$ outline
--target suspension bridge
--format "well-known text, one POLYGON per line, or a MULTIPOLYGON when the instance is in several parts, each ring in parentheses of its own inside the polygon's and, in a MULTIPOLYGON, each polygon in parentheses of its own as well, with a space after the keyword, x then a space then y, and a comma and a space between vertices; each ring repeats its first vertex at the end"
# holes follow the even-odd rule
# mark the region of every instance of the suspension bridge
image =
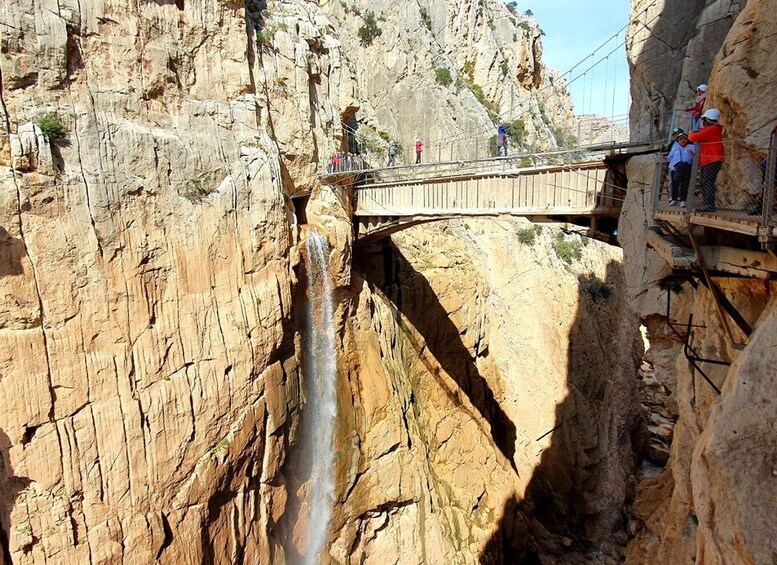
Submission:
POLYGON ((585 227, 589 236, 615 243, 618 216, 626 189, 625 161, 633 155, 653 152, 661 148, 649 143, 625 143, 587 148, 583 151, 560 151, 461 161, 453 161, 359 171, 334 172, 322 178, 336 182, 357 172, 360 179, 354 190, 353 215, 357 241, 364 243, 376 240, 406 228, 426 222, 463 217, 493 217, 504 216, 523 217, 535 222, 560 222, 585 227))
MULTIPOLYGON (((547 151, 519 152, 508 157, 493 157, 495 126, 490 122, 450 136, 440 135, 425 142, 423 164, 380 167, 373 164, 386 161, 387 142, 378 140, 378 148, 360 152, 355 116, 343 124, 345 148, 357 147, 358 158, 324 164, 320 178, 323 184, 347 187, 351 192, 356 243, 373 241, 414 225, 450 218, 512 216, 526 218, 534 222, 555 222, 584 227, 587 235, 615 244, 619 214, 627 190, 626 163, 636 155, 655 154, 656 167, 652 184, 643 187, 653 195, 652 208, 648 212, 655 226, 672 235, 702 227, 756 237, 763 247, 772 248, 777 235, 774 182, 765 183, 761 177, 775 179, 774 139, 770 142, 768 168, 755 162, 726 165, 720 177, 719 201, 715 210, 704 210, 699 204, 705 197, 698 181, 699 162, 694 162, 689 197, 685 207, 670 207, 669 183, 661 153, 674 126, 685 125, 686 112, 660 107, 649 121, 650 131, 641 128, 642 139, 635 141, 635 135, 622 135, 626 117, 616 115, 617 64, 609 64, 626 42, 626 30, 633 25, 647 29, 658 16, 649 19, 647 8, 563 75, 567 85, 583 86, 583 112, 600 112, 609 128, 589 119, 591 131, 583 132, 581 122, 563 144, 575 147, 547 151), (594 84, 611 85, 603 90, 601 104, 594 100, 594 84), (765 174, 758 176, 759 165, 765 174)), ((727 153, 752 161, 756 152, 743 140, 728 140, 727 153)), ((539 108, 558 92, 553 85, 546 85, 536 95, 539 108)), ((537 109, 532 106, 512 113, 512 102, 509 114, 501 123, 512 123, 537 109)), ((400 159, 413 154, 412 144, 399 149, 400 159)), ((674 266, 679 265, 674 250, 666 258, 674 266)))

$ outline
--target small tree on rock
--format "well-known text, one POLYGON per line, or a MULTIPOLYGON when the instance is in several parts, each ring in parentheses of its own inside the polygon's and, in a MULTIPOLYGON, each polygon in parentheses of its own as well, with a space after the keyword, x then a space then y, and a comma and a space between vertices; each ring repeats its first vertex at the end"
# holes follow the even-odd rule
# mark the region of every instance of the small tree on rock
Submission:
POLYGON ((364 25, 359 28, 358 33, 358 37, 360 38, 362 45, 369 46, 374 40, 376 38, 382 34, 382 30, 378 27, 376 19, 374 14, 371 10, 367 10, 364 17, 364 25))

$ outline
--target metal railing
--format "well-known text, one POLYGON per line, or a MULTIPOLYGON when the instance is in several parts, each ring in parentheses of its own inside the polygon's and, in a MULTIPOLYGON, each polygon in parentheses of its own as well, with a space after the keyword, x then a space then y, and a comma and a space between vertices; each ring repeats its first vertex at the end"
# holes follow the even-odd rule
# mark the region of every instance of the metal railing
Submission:
POLYGON ((496 146, 496 135, 449 138, 425 142, 421 154, 420 163, 416 163, 415 143, 397 144, 397 154, 391 165, 388 154, 389 142, 378 144, 374 147, 362 147, 361 153, 351 155, 340 153, 340 164, 334 163, 331 154, 320 167, 321 175, 367 170, 372 171, 419 166, 441 163, 469 162, 502 158, 524 159, 524 166, 539 165, 545 155, 567 154, 578 152, 587 152, 592 148, 600 148, 604 146, 615 146, 653 143, 657 134, 652 129, 644 135, 644 139, 628 141, 628 120, 625 116, 614 121, 598 120, 596 116, 580 116, 574 130, 575 135, 563 141, 560 148, 548 150, 540 149, 531 150, 516 145, 508 138, 505 156, 502 150, 496 146), (583 119, 590 118, 589 122, 583 119))
POLYGON ((705 149, 696 143, 693 161, 690 165, 679 165, 669 172, 667 162, 656 162, 656 181, 654 187, 654 214, 660 212, 683 212, 691 214, 708 214, 727 219, 770 227, 777 218, 774 208, 775 200, 777 146, 773 133, 767 154, 759 153, 741 140, 725 140, 723 144, 725 155, 724 162, 700 164, 699 155, 705 149))

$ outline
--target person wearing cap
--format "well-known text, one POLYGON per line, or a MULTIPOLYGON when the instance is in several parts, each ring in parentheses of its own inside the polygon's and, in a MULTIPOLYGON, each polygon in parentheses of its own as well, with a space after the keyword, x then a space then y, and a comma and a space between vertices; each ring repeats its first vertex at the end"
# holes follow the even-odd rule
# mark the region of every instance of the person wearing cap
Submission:
POLYGON ((423 147, 423 144, 420 138, 416 138, 415 145, 416 159, 415 163, 420 165, 421 161, 421 155, 423 147))
POLYGON ((699 145, 699 175, 700 183, 703 193, 703 204, 699 212, 710 212, 715 210, 716 180, 725 160, 725 153, 722 141, 723 129, 719 123, 720 111, 714 107, 702 113, 702 129, 688 135, 689 140, 699 145))
POLYGON ((685 133, 683 129, 677 126, 672 132, 672 136, 667 148, 667 157, 671 151, 675 144, 677 139, 680 134, 685 133))
POLYGON ((677 140, 669 154, 670 196, 669 205, 673 206, 678 203, 685 208, 694 153, 695 151, 695 145, 689 142, 688 135, 683 132, 677 136, 677 140))
POLYGON ((694 105, 688 108, 684 109, 684 111, 692 112, 692 131, 698 131, 700 128, 700 123, 704 105, 706 101, 708 87, 706 84, 702 84, 697 87, 695 101, 694 105))

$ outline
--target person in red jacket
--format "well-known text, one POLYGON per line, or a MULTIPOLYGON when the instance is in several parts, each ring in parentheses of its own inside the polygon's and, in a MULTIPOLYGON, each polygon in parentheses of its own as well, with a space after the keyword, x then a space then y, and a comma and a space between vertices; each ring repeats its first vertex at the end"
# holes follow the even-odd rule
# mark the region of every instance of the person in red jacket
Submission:
POLYGON ((420 165, 421 161, 421 155, 423 147, 423 144, 420 138, 417 138, 415 144, 416 159, 415 163, 420 165))
POLYGON ((683 110, 692 113, 692 126, 691 131, 698 131, 700 128, 700 123, 704 105, 706 100, 707 92, 708 88, 706 84, 702 84, 697 87, 695 102, 694 100, 694 105, 683 110))
POLYGON ((715 210, 716 180, 725 160, 725 154, 722 140, 723 128, 718 122, 721 113, 718 109, 712 108, 702 114, 702 129, 697 132, 691 132, 688 136, 689 140, 697 144, 699 155, 699 175, 703 196, 703 203, 700 212, 710 212, 715 210))

